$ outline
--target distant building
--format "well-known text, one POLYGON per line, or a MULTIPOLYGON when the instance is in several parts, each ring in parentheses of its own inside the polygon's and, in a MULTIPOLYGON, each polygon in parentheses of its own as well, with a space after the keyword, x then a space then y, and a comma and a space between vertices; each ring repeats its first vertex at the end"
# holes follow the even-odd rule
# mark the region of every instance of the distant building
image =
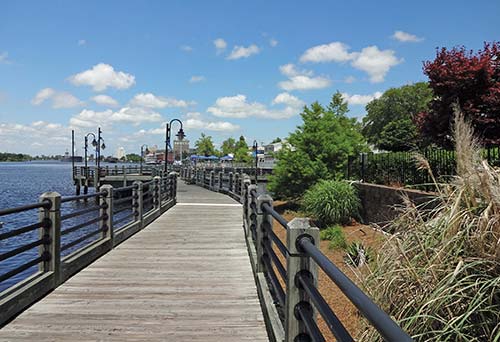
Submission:
POLYGON ((175 158, 175 160, 180 160, 184 159, 189 156, 190 149, 189 146, 189 140, 188 140, 182 139, 184 140, 174 140, 173 151, 175 158))
POLYGON ((119 160, 125 157, 126 155, 124 147, 120 147, 116 150, 115 157, 119 160))

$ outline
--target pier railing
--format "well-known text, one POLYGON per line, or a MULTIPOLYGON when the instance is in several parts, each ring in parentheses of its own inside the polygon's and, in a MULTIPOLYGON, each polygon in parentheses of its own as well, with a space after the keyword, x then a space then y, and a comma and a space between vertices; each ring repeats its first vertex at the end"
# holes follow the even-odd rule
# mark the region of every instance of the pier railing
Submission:
POLYGON ((249 175, 189 169, 181 169, 181 178, 212 190, 228 194, 242 203, 243 209, 243 225, 247 239, 250 257, 271 339, 275 341, 326 341, 325 337, 318 327, 317 322, 318 315, 322 317, 331 333, 337 341, 350 342, 354 340, 318 288, 318 269, 321 269, 378 332, 385 341, 395 342, 412 341, 411 337, 399 327, 397 323, 379 307, 327 257, 319 249, 319 229, 310 225, 309 218, 296 218, 289 222, 273 209, 273 199, 267 194, 258 194, 256 185, 251 183, 249 175), (283 229, 286 237, 283 242, 279 237, 278 229, 283 229))
POLYGON ((56 192, 46 192, 40 196, 39 202, 0 210, 0 217, 6 219, 0 233, 0 285, 8 280, 12 285, 0 292, 0 327, 26 308, 60 285, 74 274, 149 224, 176 203, 177 175, 173 172, 164 177, 158 176, 147 182, 138 181, 128 187, 114 188, 110 185, 103 185, 97 193, 64 197, 56 192), (30 223, 11 228, 19 221, 30 223), (29 275, 25 274, 34 267, 39 267, 29 275))

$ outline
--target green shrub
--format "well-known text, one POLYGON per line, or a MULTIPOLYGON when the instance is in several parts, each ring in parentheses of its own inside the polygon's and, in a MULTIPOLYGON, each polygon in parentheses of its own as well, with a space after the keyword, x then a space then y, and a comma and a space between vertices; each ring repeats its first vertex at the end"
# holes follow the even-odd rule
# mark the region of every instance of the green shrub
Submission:
POLYGON ((372 249, 363 245, 363 243, 358 241, 353 241, 346 249, 346 255, 344 259, 347 263, 357 267, 363 266, 365 264, 371 261, 373 253, 372 249))
POLYGON ((326 240, 330 241, 329 245, 329 249, 337 249, 341 248, 342 249, 347 247, 345 236, 342 230, 342 227, 338 225, 334 225, 336 226, 329 227, 325 229, 320 232, 320 236, 321 240, 326 240))
POLYGON ((360 204, 355 188, 347 182, 327 180, 321 180, 305 192, 303 199, 303 206, 305 211, 315 219, 317 224, 321 227, 339 223, 344 224, 348 223, 353 217, 357 218, 359 215, 358 211, 360 204))

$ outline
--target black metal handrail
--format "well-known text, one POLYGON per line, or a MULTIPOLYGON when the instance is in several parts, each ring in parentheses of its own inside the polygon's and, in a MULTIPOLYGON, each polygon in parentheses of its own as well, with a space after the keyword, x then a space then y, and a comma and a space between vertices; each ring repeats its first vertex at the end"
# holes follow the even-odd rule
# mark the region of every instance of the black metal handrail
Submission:
POLYGON ((101 196, 107 196, 107 191, 103 191, 90 194, 78 195, 73 196, 61 197, 61 203, 65 203, 73 201, 91 198, 95 198, 101 196))
POLYGON ((296 243, 298 248, 314 260, 317 264, 339 288, 356 307, 360 312, 373 326, 382 336, 386 341, 413 341, 410 336, 406 333, 381 309, 360 289, 341 271, 319 250, 307 236, 302 236, 297 239, 296 243))
POLYGON ((8 208, 0 210, 0 216, 4 216, 29 210, 43 208, 49 208, 52 204, 48 201, 44 201, 36 203, 30 204, 29 204, 12 208, 8 208))
MULTIPOLYGON (((317 228, 311 228, 306 224, 302 227, 300 221, 296 222, 298 229, 291 229, 288 221, 273 208, 271 197, 259 197, 255 187, 249 188, 248 180, 244 178, 233 186, 236 190, 240 187, 245 231, 249 242, 254 242, 257 257, 254 266, 256 272, 263 272, 278 310, 278 314, 283 323, 291 319, 289 315, 293 315, 295 319, 301 322, 302 328, 306 333, 288 337, 297 340, 326 341, 316 322, 313 315, 315 308, 324 320, 337 341, 344 342, 353 342, 354 340, 334 312, 318 289, 316 282, 309 270, 313 271, 319 266, 386 341, 395 342, 401 342, 412 341, 411 337, 344 274, 323 254, 312 239, 306 232, 310 229, 312 235, 318 234, 317 228), (289 299, 276 273, 287 285, 304 292, 305 300, 293 303, 291 308, 295 310, 290 313, 290 307, 284 307, 289 299), (293 247, 285 245, 273 230, 273 220, 277 221, 287 232, 287 238, 299 235, 293 247), (278 250, 284 258, 312 259, 304 264, 305 268, 296 266, 291 270, 286 269, 278 255, 278 250), (261 207, 257 208, 257 202, 261 202, 261 207), (258 215, 264 215, 258 220, 258 215), (293 253, 289 252, 293 248, 293 253)), ((193 175, 199 185, 213 185, 214 177, 206 178, 207 173, 205 171, 199 179, 198 174, 193 175)), ((219 174, 215 177, 219 178, 219 185, 224 179, 224 175, 219 174)), ((224 185, 214 188, 215 192, 224 190, 224 185)))
POLYGON ((98 205, 100 206, 95 206, 87 208, 77 211, 66 214, 61 216, 61 221, 76 217, 95 211, 106 208, 105 207, 105 205, 98 205))
POLYGON ((78 230, 85 227, 98 222, 104 219, 106 215, 102 215, 92 219, 63 230, 61 230, 61 237, 70 233, 78 230))
POLYGON ((263 203, 261 209, 266 213, 267 213, 273 217, 283 228, 288 229, 289 229, 288 225, 288 221, 284 218, 276 211, 275 212, 274 208, 267 203, 263 203))
POLYGON ((50 223, 49 223, 47 219, 28 225, 3 233, 0 234, 0 241, 7 239, 11 237, 23 234, 34 230, 40 228, 44 227, 48 227, 50 223))

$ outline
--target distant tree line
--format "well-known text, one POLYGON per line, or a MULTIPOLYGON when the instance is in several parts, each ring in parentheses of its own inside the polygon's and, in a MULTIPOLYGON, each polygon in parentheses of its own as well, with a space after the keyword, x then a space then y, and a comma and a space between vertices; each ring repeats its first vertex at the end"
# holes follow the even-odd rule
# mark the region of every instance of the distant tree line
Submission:
POLYGON ((27 161, 33 159, 30 155, 18 153, 1 153, 0 151, 0 162, 14 162, 27 161))

